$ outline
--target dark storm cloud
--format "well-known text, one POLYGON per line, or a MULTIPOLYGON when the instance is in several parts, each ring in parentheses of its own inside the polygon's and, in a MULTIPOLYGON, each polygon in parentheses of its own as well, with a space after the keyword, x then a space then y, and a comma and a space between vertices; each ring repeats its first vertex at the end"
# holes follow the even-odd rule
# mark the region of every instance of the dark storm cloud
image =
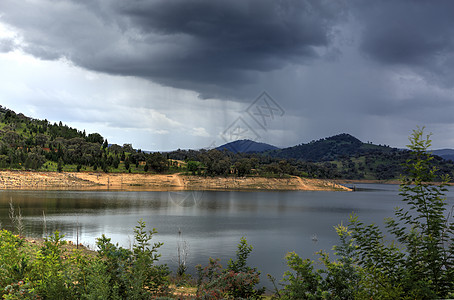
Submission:
POLYGON ((328 42, 328 30, 335 13, 326 9, 322 4, 315 1, 296 2, 294 1, 286 3, 273 1, 199 1, 163 1, 151 2, 134 2, 126 7, 122 11, 125 15, 129 16, 133 24, 139 27, 145 35, 149 32, 154 32, 165 35, 185 35, 193 38, 193 49, 189 49, 187 57, 189 64, 191 58, 203 68, 212 68, 225 67, 229 69, 254 70, 265 71, 281 67, 283 61, 299 61, 307 57, 316 57, 313 46, 326 46, 328 42))
POLYGON ((343 6, 332 1, 307 0, 303 1, 246 0, 224 1, 197 0, 115 1, 96 2, 90 1, 63 1, 57 4, 53 1, 42 1, 34 4, 22 5, 6 0, 0 6, 6 13, 1 19, 21 30, 26 44, 23 50, 43 59, 55 59, 64 57, 85 68, 111 74, 143 77, 174 87, 190 88, 208 96, 255 81, 255 72, 265 72, 280 69, 289 64, 301 64, 318 57, 316 47, 329 47, 332 35, 332 29, 342 15, 343 6))
POLYGON ((355 11, 356 16, 362 25, 362 34, 361 49, 371 58, 383 64, 405 66, 413 68, 418 72, 430 79, 435 79, 451 86, 454 82, 450 82, 454 75, 453 71, 454 61, 454 1, 449 0, 431 1, 409 0, 396 1, 387 0, 383 1, 362 1, 355 11))
MULTIPOLYGON (((80 0, 22 2, 11 0, 1 0, 0 5, 0 20, 19 30, 23 39, 21 49, 39 58, 50 60, 65 58, 84 68, 111 74, 142 77, 171 86, 195 90, 206 96, 224 96, 236 93, 238 87, 256 82, 259 74, 281 69, 292 64, 305 64, 317 58, 327 60, 326 52, 342 55, 333 44, 333 37, 337 34, 335 27, 347 23, 347 15, 352 16, 361 32, 358 42, 362 51, 370 58, 382 65, 409 66, 430 80, 449 85, 454 83, 454 0, 429 1, 416 0, 350 1, 291 0, 287 1, 261 0, 240 0, 222 1, 200 0, 133 0, 129 1, 115 0, 92 1, 80 0), (325 50, 325 56, 320 57, 320 48, 325 50)), ((0 41, 0 51, 11 51, 19 46, 6 39, 0 41)))
POLYGON ((13 39, 9 38, 3 38, 5 39, 0 39, 0 53, 3 52, 9 52, 14 50, 15 48, 15 43, 13 39))

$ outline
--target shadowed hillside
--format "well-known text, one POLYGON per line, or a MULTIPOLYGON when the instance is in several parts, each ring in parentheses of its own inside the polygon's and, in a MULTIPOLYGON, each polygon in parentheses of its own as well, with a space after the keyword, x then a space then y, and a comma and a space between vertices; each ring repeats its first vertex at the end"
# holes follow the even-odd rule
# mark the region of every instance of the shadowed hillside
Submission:
POLYGON ((265 143, 261 143, 250 140, 238 140, 223 145, 216 148, 218 150, 223 151, 221 150, 226 150, 230 151, 234 153, 257 153, 266 151, 279 149, 279 148, 265 143))

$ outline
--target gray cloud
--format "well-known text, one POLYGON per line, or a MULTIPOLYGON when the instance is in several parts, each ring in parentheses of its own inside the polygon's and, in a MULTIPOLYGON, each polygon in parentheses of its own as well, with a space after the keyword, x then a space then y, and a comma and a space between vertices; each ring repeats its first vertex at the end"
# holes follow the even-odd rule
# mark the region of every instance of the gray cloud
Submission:
MULTIPOLYGON (((190 128, 207 142, 234 121, 263 90, 267 91, 287 113, 261 135, 267 142, 290 145, 347 131, 365 140, 380 136, 380 143, 394 144, 399 140, 406 140, 406 135, 417 125, 452 128, 454 68, 454 1, 389 0, 377 1, 285 0, 239 0, 223 1, 201 0, 60 0, 44 0, 27 2, 11 0, 0 0, 0 24, 6 24, 15 34, 0 38, 0 52, 20 50, 55 65, 73 65, 108 75, 93 74, 103 79, 88 82, 77 75, 73 77, 59 76, 63 69, 57 69, 54 76, 34 87, 23 99, 36 97, 35 89, 56 99, 65 94, 60 106, 81 106, 85 98, 98 103, 121 103, 139 110, 143 108, 163 114, 150 117, 162 121, 148 125, 156 131, 165 128, 176 141, 181 137, 188 139, 187 130, 184 135, 163 121, 185 119, 181 124, 192 122, 190 128), (386 136, 392 136, 392 141, 386 141, 386 136), (203 128, 212 136, 207 138, 203 128)), ((116 107, 111 112, 119 111, 124 121, 108 120, 105 126, 141 127, 141 119, 151 114, 134 112, 116 107)), ((23 90, 24 77, 34 79, 31 71, 24 70, 22 74, 17 73, 16 85, 5 85, 11 96, 23 90)), ((74 114, 68 120, 103 121, 102 108, 96 107, 90 115, 74 114)), ((443 132, 445 142, 454 140, 443 132)), ((11 61, 9 66, 12 71, 18 69, 11 61)), ((54 106, 55 115, 64 110, 54 106)), ((35 76, 46 78, 50 71, 35 76)), ((4 78, 12 77, 5 72, 4 78)))
POLYGON ((343 7, 330 1, 307 0, 303 1, 242 0, 228 1, 187 0, 167 1, 109 1, 94 3, 90 1, 64 1, 57 4, 53 1, 45 1, 33 4, 19 5, 14 1, 4 0, 0 7, 7 12, 2 19, 21 30, 26 44, 22 49, 42 59, 56 59, 64 57, 87 69, 118 75, 137 76, 175 87, 195 89, 205 96, 226 96, 228 90, 255 81, 255 73, 276 70, 290 64, 301 64, 318 57, 315 47, 329 47, 332 28, 338 21, 343 7), (46 14, 35 13, 46 10, 46 14))
MULTIPOLYGON (((452 85, 454 77, 454 2, 447 0, 432 2, 415 0, 385 1, 362 1, 348 2, 308 0, 303 1, 243 0, 223 1, 189 0, 122 1, 118 0, 90 1, 69 0, 56 2, 51 0, 29 3, 23 3, 11 0, 2 0, 0 8, 3 13, 0 20, 18 29, 23 39, 22 50, 42 59, 52 60, 65 58, 87 69, 110 74, 141 77, 169 86, 194 90, 200 93, 202 97, 243 97, 247 95, 240 88, 257 82, 260 74, 279 70, 289 65, 312 63, 316 59, 327 62, 334 57, 338 59, 343 53, 333 45, 333 38, 339 35, 335 28, 347 22, 347 14, 354 18, 360 28, 359 44, 362 51, 370 58, 382 65, 392 65, 408 67, 436 84, 452 85)), ((15 49, 10 40, 1 40, 0 47, 3 52, 15 49)))
POLYGON ((382 64, 402 66, 406 66, 426 77, 426 79, 453 86, 454 70, 454 2, 449 0, 433 1, 405 0, 397 1, 377 1, 357 2, 361 4, 354 11, 362 26, 362 35, 361 48, 368 56, 382 64))
POLYGON ((16 47, 14 40, 11 38, 2 38, 4 39, 0 39, 0 53, 3 52, 8 52, 13 51, 16 47))

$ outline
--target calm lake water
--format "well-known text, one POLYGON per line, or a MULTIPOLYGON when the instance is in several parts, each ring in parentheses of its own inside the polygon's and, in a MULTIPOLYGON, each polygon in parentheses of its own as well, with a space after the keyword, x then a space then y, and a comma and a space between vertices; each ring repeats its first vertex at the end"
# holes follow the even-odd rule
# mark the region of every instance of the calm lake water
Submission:
MULTIPOLYGON (((133 229, 139 219, 145 220, 149 228, 155 228, 159 231, 152 240, 165 243, 160 249, 162 263, 168 263, 172 270, 176 270, 178 234, 180 229, 189 249, 188 268, 190 273, 195 273, 194 266, 198 264, 206 265, 209 257, 220 258, 223 265, 227 265, 228 259, 234 258, 237 245, 243 235, 254 248, 249 261, 249 266, 256 266, 265 276, 268 272, 279 279, 287 268, 284 259, 285 254, 290 251, 295 251, 303 257, 315 259, 314 253, 320 249, 329 250, 338 240, 333 227, 342 222, 346 225, 350 214, 354 212, 366 223, 382 224, 385 217, 392 215, 395 207, 403 204, 398 195, 398 185, 370 185, 360 184, 357 192, 320 192, 298 191, 262 192, 227 192, 221 191, 199 192, 126 192, 90 191, 0 191, 0 218, 3 228, 11 229, 11 223, 8 216, 9 203, 11 199, 15 206, 20 206, 28 236, 43 237, 43 210, 45 215, 48 233, 57 230, 66 235, 66 239, 74 241, 79 231, 79 241, 93 249, 97 238, 104 234, 124 247, 129 247, 133 241, 133 229)), ((450 206, 454 204, 454 189, 448 192, 448 202, 450 206)), ((270 285, 264 275, 261 279, 265 285, 270 285)))

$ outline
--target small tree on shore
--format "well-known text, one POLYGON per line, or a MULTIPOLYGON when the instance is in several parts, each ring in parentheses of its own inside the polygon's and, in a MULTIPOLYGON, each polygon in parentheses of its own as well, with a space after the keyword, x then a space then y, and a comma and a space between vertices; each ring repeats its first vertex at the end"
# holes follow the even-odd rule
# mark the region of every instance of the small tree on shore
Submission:
POLYGON ((440 184, 434 184, 436 170, 431 163, 432 157, 428 151, 431 145, 430 135, 424 135, 424 128, 419 128, 411 134, 409 147, 413 156, 406 162, 407 175, 402 177, 400 193, 406 206, 396 209, 395 217, 386 219, 385 223, 389 236, 385 236, 376 224, 364 225, 357 216, 351 215, 348 228, 340 225, 336 229, 342 244, 333 248, 340 260, 332 262, 326 253, 320 251, 321 261, 325 268, 314 271, 310 260, 302 260, 294 253, 287 255, 287 262, 292 271, 286 272, 284 279, 284 289, 279 292, 279 297, 285 299, 319 299, 323 298, 336 299, 429 299, 454 297, 454 225, 450 220, 452 209, 449 214, 446 208, 446 186, 450 178, 446 176, 440 184))

